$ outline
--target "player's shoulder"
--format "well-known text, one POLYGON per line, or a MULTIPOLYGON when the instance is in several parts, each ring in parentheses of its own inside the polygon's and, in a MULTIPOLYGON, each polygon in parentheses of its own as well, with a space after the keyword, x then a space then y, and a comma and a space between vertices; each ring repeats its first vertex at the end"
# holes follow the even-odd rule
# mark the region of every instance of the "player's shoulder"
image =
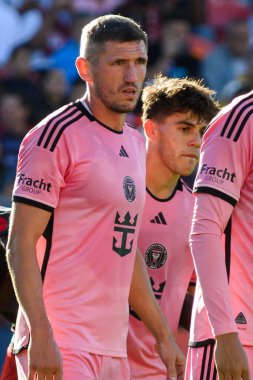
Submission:
POLYGON ((139 128, 135 128, 134 126, 127 122, 125 122, 124 129, 124 133, 126 133, 128 135, 132 136, 136 139, 143 143, 145 143, 145 139, 144 135, 140 129, 139 128))
POLYGON ((85 118, 87 123, 90 122, 88 111, 87 113, 80 107, 79 102, 71 102, 61 107, 48 115, 43 119, 33 128, 26 135, 24 140, 28 145, 29 143, 37 145, 39 147, 53 151, 61 139, 64 134, 71 134, 75 127, 79 128, 85 124, 85 118))
POLYGON ((253 126, 253 91, 246 93, 233 99, 230 103, 223 107, 220 111, 211 122, 204 136, 203 141, 207 140, 207 139, 220 137, 225 138, 227 142, 231 141, 236 142, 244 135, 244 131, 248 129, 252 130, 253 126))

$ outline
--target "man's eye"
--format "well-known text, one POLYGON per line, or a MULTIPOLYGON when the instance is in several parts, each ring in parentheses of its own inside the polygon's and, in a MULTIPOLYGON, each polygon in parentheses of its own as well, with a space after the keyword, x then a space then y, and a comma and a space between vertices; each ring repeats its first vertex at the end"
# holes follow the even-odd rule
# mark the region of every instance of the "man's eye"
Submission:
POLYGON ((144 58, 139 58, 137 61, 138 64, 142 65, 146 65, 147 64, 147 60, 144 58))
POLYGON ((184 127, 186 128, 182 128, 182 131, 185 133, 189 132, 189 127, 184 127))
POLYGON ((113 63, 118 66, 119 66, 123 64, 123 61, 122 60, 118 60, 113 63))

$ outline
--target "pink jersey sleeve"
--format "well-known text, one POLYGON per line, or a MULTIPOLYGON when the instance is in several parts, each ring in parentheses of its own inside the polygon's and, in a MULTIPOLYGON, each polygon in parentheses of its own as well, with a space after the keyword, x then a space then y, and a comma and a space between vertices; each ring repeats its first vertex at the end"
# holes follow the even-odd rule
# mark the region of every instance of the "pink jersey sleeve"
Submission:
POLYGON ((214 336, 231 332, 237 332, 232 309, 225 262, 221 237, 224 229, 229 219, 233 209, 231 205, 217 197, 207 194, 198 194, 196 198, 192 229, 190 237, 191 248, 198 278, 200 282, 203 293, 203 297, 214 336))
POLYGON ((239 199, 241 190, 245 179, 251 169, 252 145, 253 136, 252 135, 252 120, 248 120, 248 114, 245 115, 244 108, 250 105, 251 96, 249 100, 245 99, 242 104, 239 102, 231 109, 231 105, 224 108, 213 122, 203 137, 203 142, 201 148, 200 162, 194 186, 194 192, 199 192, 208 193, 219 197, 230 203, 231 205, 235 206, 239 199))
POLYGON ((48 149, 45 149, 39 145, 40 129, 35 129, 25 137, 20 147, 16 179, 13 193, 14 201, 21 201, 24 203, 33 204, 41 208, 51 211, 57 206, 61 188, 64 187, 66 173, 70 166, 68 150, 65 148, 64 137, 60 140, 59 144, 63 153, 59 154, 58 146, 52 151, 48 149))

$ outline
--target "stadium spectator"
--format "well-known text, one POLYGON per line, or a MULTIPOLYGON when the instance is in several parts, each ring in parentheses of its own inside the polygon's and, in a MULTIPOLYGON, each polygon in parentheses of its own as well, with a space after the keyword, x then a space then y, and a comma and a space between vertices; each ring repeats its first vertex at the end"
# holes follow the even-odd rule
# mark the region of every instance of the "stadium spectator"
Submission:
POLYGON ((163 24, 161 41, 161 53, 154 65, 150 67, 148 74, 149 79, 155 74, 160 72, 169 77, 178 77, 180 78, 188 76, 197 78, 199 73, 199 59, 193 55, 190 48, 190 41, 191 27, 188 21, 183 19, 171 19, 163 24))
POLYGON ((31 128, 30 119, 31 109, 30 111, 30 106, 26 98, 19 93, 11 92, 6 92, 1 95, 0 106, 0 125, 3 132, 0 143, 1 160, 3 167, 3 171, 1 179, 1 190, 6 201, 1 204, 7 207, 10 203, 11 199, 11 193, 13 186, 15 177, 18 153, 20 144, 24 136, 29 130, 31 128), (6 204, 7 200, 9 204, 6 204))
POLYGON ((207 85, 212 88, 217 92, 217 97, 220 98, 223 88, 229 81, 234 80, 243 75, 248 71, 249 63, 250 43, 249 26, 247 20, 233 20, 224 28, 225 32, 224 41, 221 43, 202 61, 200 69, 200 74, 204 79, 207 85))
POLYGON ((55 109, 59 108, 65 104, 69 102, 69 96, 70 88, 67 82, 66 77, 63 71, 59 69, 52 69, 44 72, 41 76, 40 86, 39 93, 40 95, 39 100, 36 105, 36 108, 34 113, 36 116, 36 121, 38 122, 48 114, 52 113, 55 109))
POLYGON ((4 0, 0 0, 0 47, 1 45, 0 54, 0 67, 6 64, 8 60, 11 55, 14 48, 22 44, 29 42, 38 32, 42 26, 43 22, 43 18, 41 12, 33 6, 32 9, 28 10, 22 14, 15 8, 8 4, 4 0))

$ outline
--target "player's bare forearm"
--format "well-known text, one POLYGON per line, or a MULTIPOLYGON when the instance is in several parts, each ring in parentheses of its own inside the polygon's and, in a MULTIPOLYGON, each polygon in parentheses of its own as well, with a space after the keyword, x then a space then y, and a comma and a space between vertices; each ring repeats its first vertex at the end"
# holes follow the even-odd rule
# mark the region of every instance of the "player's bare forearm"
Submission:
POLYGON ((138 315, 156 339, 156 347, 160 356, 167 368, 170 377, 174 377, 180 379, 184 372, 185 360, 184 356, 177 345, 166 320, 155 298, 143 258, 140 252, 137 251, 134 270, 131 285, 129 299, 130 305, 138 315))
POLYGON ((48 223, 51 214, 28 205, 18 204, 13 212, 10 229, 10 235, 7 247, 7 259, 16 295, 28 325, 30 334, 30 341, 28 354, 29 366, 29 380, 34 378, 34 374, 46 373, 46 376, 51 379, 54 373, 61 379, 57 373, 61 373, 61 357, 53 337, 53 333, 47 316, 43 300, 41 275, 36 255, 36 245, 39 238, 44 231, 48 223), (51 373, 52 367, 54 372, 51 373))
POLYGON ((37 328, 44 324, 46 328, 47 321, 46 314, 42 297, 42 281, 36 254, 36 246, 38 239, 43 232, 48 222, 50 216, 34 207, 17 203, 11 218, 10 234, 7 247, 7 260, 17 298, 22 308, 30 329, 37 328))

